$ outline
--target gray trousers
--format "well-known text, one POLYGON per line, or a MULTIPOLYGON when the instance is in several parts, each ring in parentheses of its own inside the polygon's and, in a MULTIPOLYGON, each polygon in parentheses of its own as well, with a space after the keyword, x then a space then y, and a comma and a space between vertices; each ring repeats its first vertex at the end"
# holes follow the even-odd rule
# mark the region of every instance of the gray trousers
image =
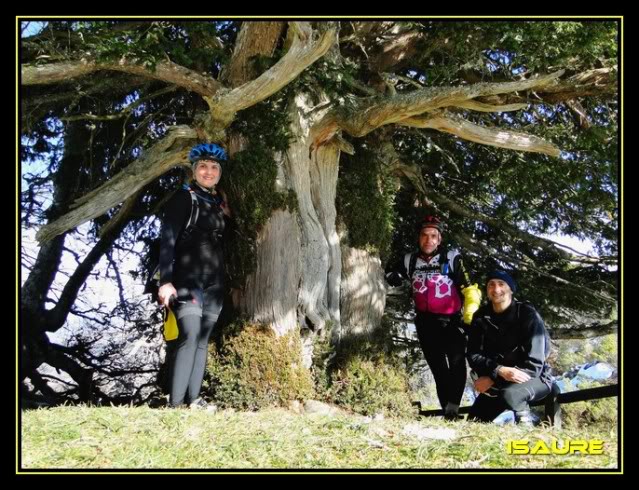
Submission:
POLYGON ((533 378, 528 381, 520 384, 508 382, 500 380, 489 393, 497 395, 492 397, 485 394, 480 394, 476 399, 470 410, 469 416, 469 420, 485 422, 491 422, 502 412, 509 409, 518 412, 524 412, 530 409, 529 403, 546 397, 551 391, 547 384, 543 382, 538 378, 533 378))
POLYGON ((170 405, 175 407, 191 403, 198 398, 203 381, 206 365, 208 350, 208 341, 218 319, 223 303, 223 289, 218 286, 213 286, 203 290, 184 290, 178 287, 178 300, 174 308, 179 330, 178 338, 168 343, 167 349, 170 365, 170 405))

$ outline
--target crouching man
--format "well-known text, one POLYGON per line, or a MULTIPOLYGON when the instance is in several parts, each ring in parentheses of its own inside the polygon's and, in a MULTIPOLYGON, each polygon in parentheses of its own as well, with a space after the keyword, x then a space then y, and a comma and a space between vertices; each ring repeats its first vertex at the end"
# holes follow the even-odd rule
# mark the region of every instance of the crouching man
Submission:
POLYGON ((551 392, 552 378, 546 360, 549 349, 549 340, 542 318, 530 304, 515 300, 512 295, 516 290, 516 284, 512 277, 504 271, 496 270, 487 275, 486 291, 489 302, 475 313, 470 331, 467 353, 468 362, 475 375, 474 387, 479 394, 471 408, 469 419, 489 423, 505 410, 514 410, 516 423, 535 425, 539 420, 530 410, 529 403, 546 397, 551 392))

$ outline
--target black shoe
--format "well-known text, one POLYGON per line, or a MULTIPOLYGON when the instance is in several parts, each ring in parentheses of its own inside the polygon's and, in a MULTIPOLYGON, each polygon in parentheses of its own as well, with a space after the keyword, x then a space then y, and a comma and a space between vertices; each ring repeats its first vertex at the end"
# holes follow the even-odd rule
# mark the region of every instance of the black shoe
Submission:
POLYGON ((462 420, 465 418, 463 416, 453 412, 449 412, 444 415, 444 420, 449 421, 457 421, 462 420))
POLYGON ((183 409, 188 408, 188 405, 184 404, 186 403, 177 404, 173 404, 169 403, 168 405, 167 403, 167 408, 176 409, 183 409))

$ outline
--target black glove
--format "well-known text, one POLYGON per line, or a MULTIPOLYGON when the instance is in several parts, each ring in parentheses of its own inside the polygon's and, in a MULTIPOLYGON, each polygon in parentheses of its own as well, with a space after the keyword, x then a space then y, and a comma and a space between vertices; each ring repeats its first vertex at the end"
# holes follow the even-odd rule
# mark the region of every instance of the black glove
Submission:
POLYGON ((462 323, 458 325, 458 329, 460 330, 460 333, 466 337, 469 337, 470 331, 470 325, 468 325, 462 322, 462 323))
POLYGON ((404 280, 403 276, 398 272, 391 272, 386 275, 386 280, 388 284, 394 287, 401 286, 404 280))

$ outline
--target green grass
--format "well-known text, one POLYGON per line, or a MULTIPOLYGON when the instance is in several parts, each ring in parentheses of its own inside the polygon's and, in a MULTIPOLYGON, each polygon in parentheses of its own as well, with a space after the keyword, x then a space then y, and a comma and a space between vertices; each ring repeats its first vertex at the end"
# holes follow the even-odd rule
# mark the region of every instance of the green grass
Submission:
POLYGON ((24 411, 22 415, 22 469, 152 469, 425 469, 597 469, 614 472, 618 465, 616 430, 589 428, 578 430, 570 429, 559 431, 545 427, 530 430, 514 426, 501 427, 465 422, 446 422, 438 418, 369 420, 357 415, 322 416, 318 415, 298 415, 283 409, 270 409, 257 412, 239 412, 225 411, 214 413, 184 410, 119 407, 101 408, 78 406, 24 411), (517 456, 506 454, 506 444, 511 439, 527 439, 534 443, 540 439, 549 443, 554 439, 601 439, 605 441, 604 455, 540 456, 517 456), (448 440, 420 438, 414 432, 424 429, 454 431, 454 437, 448 440))

